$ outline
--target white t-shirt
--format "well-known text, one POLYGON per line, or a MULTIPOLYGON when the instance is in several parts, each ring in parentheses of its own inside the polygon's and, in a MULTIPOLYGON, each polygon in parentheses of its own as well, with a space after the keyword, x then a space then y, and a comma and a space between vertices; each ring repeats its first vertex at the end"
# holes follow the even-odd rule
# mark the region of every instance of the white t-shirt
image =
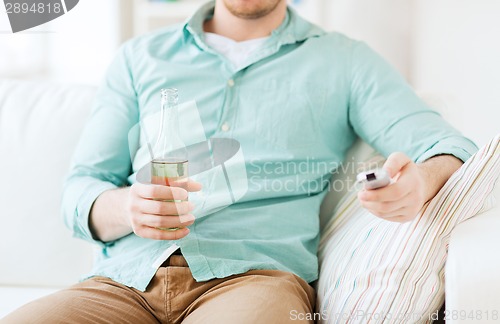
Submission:
POLYGON ((238 69, 243 66, 251 54, 262 46, 264 42, 269 38, 267 37, 253 39, 245 41, 237 42, 231 39, 217 34, 206 32, 205 35, 205 42, 212 48, 216 51, 224 56, 233 64, 236 69, 238 69))

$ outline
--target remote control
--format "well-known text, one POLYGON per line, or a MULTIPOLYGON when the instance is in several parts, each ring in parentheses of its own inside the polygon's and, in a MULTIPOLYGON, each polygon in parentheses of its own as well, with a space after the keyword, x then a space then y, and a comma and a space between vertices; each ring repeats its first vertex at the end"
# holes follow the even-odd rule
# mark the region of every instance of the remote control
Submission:
POLYGON ((359 173, 357 176, 357 182, 363 184, 365 189, 370 190, 381 188, 386 186, 391 183, 391 179, 385 169, 379 168, 381 169, 376 169, 365 172, 359 173))

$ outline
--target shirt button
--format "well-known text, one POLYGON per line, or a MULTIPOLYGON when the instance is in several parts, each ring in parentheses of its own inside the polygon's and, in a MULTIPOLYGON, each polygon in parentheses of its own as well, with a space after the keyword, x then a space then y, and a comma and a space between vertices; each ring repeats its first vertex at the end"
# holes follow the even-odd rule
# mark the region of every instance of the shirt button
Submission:
POLYGON ((229 79, 227 83, 229 87, 233 87, 235 84, 234 80, 233 79, 229 79))
POLYGON ((224 123, 221 127, 221 129, 224 133, 225 132, 229 131, 230 127, 228 123, 224 123))

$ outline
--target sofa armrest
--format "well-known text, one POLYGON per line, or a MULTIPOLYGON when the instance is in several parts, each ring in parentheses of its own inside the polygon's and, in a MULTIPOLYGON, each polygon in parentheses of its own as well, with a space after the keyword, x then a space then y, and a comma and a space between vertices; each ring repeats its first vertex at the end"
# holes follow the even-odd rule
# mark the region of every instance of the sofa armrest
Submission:
POLYGON ((453 230, 449 246, 449 253, 445 270, 447 323, 498 323, 500 319, 500 279, 499 275, 500 263, 500 254, 497 249, 500 245, 500 185, 497 180, 496 186, 490 197, 493 201, 494 207, 462 223, 453 230))

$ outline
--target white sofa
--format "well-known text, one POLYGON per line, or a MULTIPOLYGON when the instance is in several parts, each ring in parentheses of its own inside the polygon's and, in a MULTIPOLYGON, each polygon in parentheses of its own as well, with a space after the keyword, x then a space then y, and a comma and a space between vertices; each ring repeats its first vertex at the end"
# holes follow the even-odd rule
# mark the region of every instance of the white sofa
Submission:
MULTIPOLYGON (((92 259, 92 245, 72 238, 70 232, 64 227, 59 210, 62 182, 70 163, 70 159, 83 126, 88 118, 95 91, 93 87, 21 81, 0 80, 0 169, 2 173, 0 184, 0 215, 2 222, 0 228, 0 318, 24 303, 76 282, 80 276, 90 270, 92 259)), ((449 256, 446 268, 446 300, 448 310, 498 309, 500 304, 500 255, 496 252, 500 243, 500 208, 497 203, 495 208, 462 224, 454 230, 449 248, 449 256)), ((323 214, 328 213, 343 193, 330 194, 322 207, 323 214)), ((350 153, 360 159, 367 151, 366 145, 358 143, 350 153)), ((495 196, 500 200, 500 185, 496 184, 495 196)))

